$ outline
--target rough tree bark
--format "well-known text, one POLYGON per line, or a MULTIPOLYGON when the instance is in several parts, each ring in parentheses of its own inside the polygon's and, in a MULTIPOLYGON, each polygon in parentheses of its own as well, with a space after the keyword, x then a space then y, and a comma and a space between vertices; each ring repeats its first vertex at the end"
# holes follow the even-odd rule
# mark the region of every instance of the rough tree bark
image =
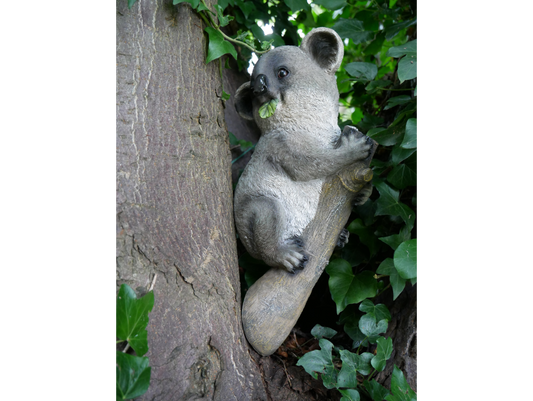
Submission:
POLYGON ((117 286, 126 282, 141 295, 147 291, 156 274, 154 307, 148 328, 150 364, 152 368, 151 386, 141 400, 267 400, 258 365, 252 360, 240 323, 240 290, 233 218, 229 144, 220 97, 222 91, 218 62, 205 65, 206 45, 202 22, 185 3, 175 8, 170 0, 140 0, 129 10, 126 0, 117 0, 117 286))

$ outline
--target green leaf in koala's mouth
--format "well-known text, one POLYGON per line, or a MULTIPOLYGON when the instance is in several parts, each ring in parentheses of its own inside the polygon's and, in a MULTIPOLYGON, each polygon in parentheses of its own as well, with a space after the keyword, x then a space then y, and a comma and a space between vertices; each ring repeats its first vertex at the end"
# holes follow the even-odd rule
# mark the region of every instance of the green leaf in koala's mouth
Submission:
POLYGON ((261 106, 258 111, 261 118, 265 119, 273 115, 276 109, 279 99, 273 99, 261 106))

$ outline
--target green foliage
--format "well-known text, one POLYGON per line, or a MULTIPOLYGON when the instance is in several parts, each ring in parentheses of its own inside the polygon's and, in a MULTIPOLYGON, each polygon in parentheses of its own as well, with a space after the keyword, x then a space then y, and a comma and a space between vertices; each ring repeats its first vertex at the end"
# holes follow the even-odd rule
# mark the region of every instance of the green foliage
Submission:
POLYGON ((393 371, 391 381, 391 390, 392 394, 387 395, 385 398, 386 401, 410 401, 414 400, 416 401, 417 397, 413 390, 411 389, 404 376, 400 369, 395 365, 393 371))
POLYGON ((355 19, 341 19, 335 23, 332 27, 339 35, 343 39, 351 39, 353 43, 357 44, 368 41, 373 38, 373 33, 366 31, 363 22, 355 19))
POLYGON ((417 239, 411 239, 400 244, 394 253, 394 264, 400 276, 405 279, 412 279, 417 277, 417 239))
MULTIPOLYGON (((302 366, 304 370, 316 379, 320 378, 327 389, 337 388, 343 396, 340 400, 360 400, 360 391, 373 400, 381 401, 390 397, 397 397, 408 396, 409 398, 389 398, 392 400, 416 400, 416 395, 407 383, 401 371, 395 366, 391 386, 391 392, 371 378, 376 372, 380 372, 385 368, 386 362, 392 355, 392 339, 379 336, 375 353, 365 352, 360 353, 358 349, 355 353, 348 350, 336 348, 330 341, 320 337, 325 331, 330 330, 329 335, 336 331, 316 325, 312 331, 319 342, 320 349, 311 351, 306 354, 299 359, 296 366, 302 366)), ((387 309, 382 305, 373 305, 370 301, 366 301, 363 309, 367 310, 367 315, 374 314, 384 314, 390 317, 387 309)))
POLYGON ((417 76, 416 72, 417 60, 416 39, 406 44, 390 48, 386 55, 397 58, 404 56, 400 61, 398 65, 398 77, 401 83, 406 80, 413 79, 417 76))
POLYGON ((148 345, 146 328, 149 321, 148 315, 154 306, 154 293, 151 291, 141 298, 137 298, 135 292, 127 284, 122 284, 118 293, 116 309, 116 337, 120 340, 116 343, 126 342, 136 352, 137 356, 127 354, 121 351, 117 351, 117 400, 123 400, 135 398, 145 393, 149 386, 151 373, 151 369, 148 365, 148 358, 142 356, 148 352, 148 345))
POLYGON ((329 389, 334 388, 337 380, 337 371, 333 363, 333 358, 332 354, 333 344, 329 341, 323 338, 319 340, 320 349, 312 351, 306 354, 298 361, 297 366, 302 366, 305 370, 308 373, 316 379, 318 378, 317 373, 320 373, 325 387, 329 389))
POLYGON ((131 399, 138 397, 146 392, 150 384, 151 368, 147 366, 149 362, 147 357, 139 357, 126 354, 120 351, 116 352, 117 365, 116 376, 117 384, 116 388, 117 394, 116 393, 117 400, 124 400, 131 399))
POLYGON ((345 260, 341 259, 336 259, 331 261, 325 269, 330 276, 329 285, 332 297, 337 306, 337 313, 342 312, 347 305, 361 302, 366 298, 375 296, 377 292, 377 283, 371 272, 366 272, 356 275, 353 274, 351 265, 345 260))
POLYGON ((379 372, 385 368, 386 362, 390 357, 392 353, 392 338, 385 339, 384 337, 381 337, 376 340, 377 343, 376 356, 373 357, 371 361, 371 365, 379 372))
POLYGON ((236 60, 237 54, 233 45, 225 40, 221 32, 216 30, 209 26, 204 29, 208 33, 209 39, 208 52, 206 62, 207 63, 220 57, 225 54, 231 54, 236 60))
POLYGON ((345 68, 346 72, 357 79, 357 81, 363 82, 367 82, 372 80, 376 77, 378 70, 376 65, 372 63, 362 62, 353 62, 346 65, 345 68))

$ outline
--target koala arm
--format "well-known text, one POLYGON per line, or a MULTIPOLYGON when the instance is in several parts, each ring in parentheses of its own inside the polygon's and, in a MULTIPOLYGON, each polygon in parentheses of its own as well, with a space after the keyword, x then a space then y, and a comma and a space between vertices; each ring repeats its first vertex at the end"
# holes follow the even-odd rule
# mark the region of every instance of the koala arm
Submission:
POLYGON ((353 127, 346 126, 343 131, 337 142, 328 147, 319 146, 315 143, 309 142, 303 143, 293 143, 289 140, 285 140, 281 147, 279 146, 274 159, 294 181, 307 181, 319 178, 323 178, 334 174, 344 167, 353 163, 366 159, 371 153, 373 145, 373 141, 353 127))

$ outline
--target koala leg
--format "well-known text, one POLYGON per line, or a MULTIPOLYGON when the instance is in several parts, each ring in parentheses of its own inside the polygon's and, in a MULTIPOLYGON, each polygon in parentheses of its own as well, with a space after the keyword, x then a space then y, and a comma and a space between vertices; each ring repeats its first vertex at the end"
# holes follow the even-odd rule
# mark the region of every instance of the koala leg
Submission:
POLYGON ((297 236, 289 238, 285 237, 287 219, 285 215, 285 210, 277 200, 265 197, 254 198, 254 199, 247 203, 245 212, 242 216, 242 223, 239 228, 240 236, 248 251, 254 256, 262 259, 269 265, 284 269, 291 273, 304 268, 309 258, 304 251, 304 244, 301 238, 297 236))
POLYGON ((342 248, 348 243, 349 235, 349 231, 344 228, 343 228, 340 234, 336 244, 337 247, 342 248))

